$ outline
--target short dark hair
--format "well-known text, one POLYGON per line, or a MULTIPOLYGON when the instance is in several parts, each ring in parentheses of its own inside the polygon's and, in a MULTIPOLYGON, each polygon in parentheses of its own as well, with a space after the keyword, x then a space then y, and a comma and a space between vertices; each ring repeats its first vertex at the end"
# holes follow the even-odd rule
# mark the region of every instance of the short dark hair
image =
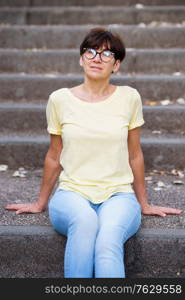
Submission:
POLYGON ((123 61, 126 55, 126 51, 125 46, 123 41, 117 33, 114 33, 109 30, 105 28, 100 27, 96 27, 96 28, 91 29, 87 35, 85 37, 80 46, 80 55, 81 55, 85 52, 83 48, 92 48, 97 49, 102 46, 105 45, 107 46, 105 47, 115 53, 115 59, 118 60, 123 61))

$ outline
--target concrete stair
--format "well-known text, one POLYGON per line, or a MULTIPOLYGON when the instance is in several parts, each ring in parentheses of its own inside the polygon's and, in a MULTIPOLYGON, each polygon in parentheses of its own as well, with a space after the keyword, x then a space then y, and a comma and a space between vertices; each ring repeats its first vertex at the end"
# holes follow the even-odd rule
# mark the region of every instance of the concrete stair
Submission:
MULTIPOLYGON (((47 211, 40 214, 27 214, 17 215, 12 211, 6 211, 2 209, 5 204, 14 202, 19 203, 30 202, 37 197, 42 174, 42 169, 29 170, 25 178, 12 177, 14 170, 10 170, 0 174, 1 195, 0 226, 0 251, 1 255, 0 276, 6 278, 13 278, 17 277, 24 278, 63 278, 63 260, 66 238, 56 233, 50 225, 47 211)), ((185 253, 184 249, 185 245, 184 235, 185 227, 185 223, 184 214, 177 216, 168 216, 164 218, 149 216, 143 216, 142 221, 142 225, 139 231, 135 236, 128 240, 125 246, 125 259, 127 274, 128 278, 183 278, 185 275, 185 253)), ((177 177, 173 175, 155 173, 152 175, 148 171, 145 176, 152 176, 152 182, 147 184, 147 190, 150 201, 154 204, 175 206, 184 209, 185 202, 184 185, 175 186, 173 182, 177 177), (166 186, 162 191, 154 191, 158 181, 162 181, 166 186)), ((185 183, 185 179, 181 180, 185 183)))
MULTIPOLYGON (((54 1, 46 0, 1 0, 0 5, 0 6, 4 7, 8 6, 9 7, 28 7, 32 6, 35 7, 51 6, 49 7, 56 6, 86 6, 96 6, 101 5, 108 6, 112 5, 112 0, 107 0, 102 2, 102 0, 87 0, 89 1, 83 0, 52 0, 54 1)), ((161 3, 161 0, 150 0, 152 1, 144 0, 140 0, 139 3, 145 5, 153 6, 157 5, 166 6, 173 5, 177 6, 182 5, 183 1, 181 0, 163 0, 161 3)), ((138 4, 138 0, 124 0, 124 6, 133 6, 138 4)), ((118 6, 123 5, 122 0, 114 0, 114 6, 118 6)))
POLYGON ((153 18, 157 21, 168 22, 184 22, 185 6, 172 6, 164 7, 160 6, 144 7, 139 9, 136 7, 110 6, 105 7, 103 4, 102 6, 86 7, 77 6, 69 7, 53 7, 52 11, 50 7, 40 7, 6 8, 2 8, 0 14, 0 22, 6 24, 17 24, 24 25, 22 24, 30 25, 34 24, 38 25, 47 24, 51 25, 56 24, 69 24, 73 25, 75 24, 79 25, 88 24, 109 24, 109 20, 111 20, 113 24, 117 24, 121 23, 124 18, 124 24, 137 24, 142 22, 147 23, 151 22, 153 18))
MULTIPOLYGON (((140 7, 137 0, 114 1, 114 6, 110 0, 77 1, 71 0, 36 1, 11 0, 0 2, 0 164, 7 164, 10 170, 0 173, 1 198, 0 227, 0 277, 12 277, 59 278, 63 277, 63 258, 66 238, 57 234, 50 225, 47 211, 41 214, 26 214, 17 216, 14 212, 3 210, 6 203, 34 201, 38 195, 42 173, 42 169, 49 142, 49 136, 46 130, 45 108, 49 94, 54 90, 63 87, 71 87, 81 83, 83 79, 82 71, 78 63, 79 57, 79 46, 83 37, 90 28, 97 26, 104 26, 120 34, 125 42, 127 49, 127 54, 118 74, 112 75, 111 82, 117 85, 129 85, 138 89, 142 97, 145 124, 142 128, 141 141, 145 159, 146 176, 152 176, 152 182, 147 182, 148 198, 151 203, 183 209, 185 204, 184 186, 172 183, 176 179, 185 183, 185 179, 171 174, 172 169, 179 169, 185 172, 185 160, 184 156, 185 146, 185 105, 178 103, 177 98, 185 98, 185 68, 184 64, 185 52, 185 25, 184 21, 185 3, 181 0, 139 0, 140 7), (29 171, 24 179, 12 177, 14 171, 20 167, 24 167, 29 171), (154 190, 158 181, 163 181, 168 186, 159 191, 154 190), (170 99, 170 105, 163 106, 160 101, 170 99), (155 105, 149 105, 149 101, 155 101, 155 105)), ((142 225, 138 233, 127 242, 125 258, 128 278, 154 277, 185 278, 185 221, 184 212, 180 215, 163 218, 155 216, 143 216, 142 225)))
MULTIPOLYGON (((16 100, 16 103, 33 103, 42 104, 46 103, 48 96, 53 90, 67 86, 70 87, 80 84, 83 79, 83 75, 79 74, 63 74, 59 75, 51 74, 6 74, 5 73, 0 75, 0 83, 2 102, 12 103, 16 100)), ((154 100, 159 102, 161 100, 168 99, 176 103, 177 98, 185 97, 185 76, 181 75, 177 76, 165 75, 152 75, 142 74, 137 75, 127 74, 120 74, 112 77, 111 82, 118 85, 129 85, 133 87, 138 88, 143 97, 143 101, 154 100)))
MULTIPOLYGON (((52 49, 75 48, 81 43, 83 36, 93 27, 98 26, 102 26, 102 24, 70 25, 20 25, 5 25, 0 26, 1 48, 31 49, 35 48, 40 49, 52 49)), ((179 26, 172 25, 156 27, 150 26, 144 26, 116 24, 107 24, 107 28, 120 34, 128 48, 151 48, 155 49, 162 48, 183 48, 185 44, 184 35, 185 25, 179 26)))
MULTIPOLYGON (((1 73, 28 73, 28 69, 30 74, 51 74, 56 75, 69 73, 74 74, 79 74, 83 71, 78 63, 79 57, 79 49, 72 49, 0 49, 0 67, 1 73), (60 64, 57 62, 60 61, 60 64)), ((141 49, 127 48, 127 57, 120 67, 120 72, 127 74, 144 74, 153 75, 162 73, 166 75, 176 73, 180 71, 185 75, 185 67, 184 63, 185 59, 185 52, 184 48, 148 49, 141 49)))

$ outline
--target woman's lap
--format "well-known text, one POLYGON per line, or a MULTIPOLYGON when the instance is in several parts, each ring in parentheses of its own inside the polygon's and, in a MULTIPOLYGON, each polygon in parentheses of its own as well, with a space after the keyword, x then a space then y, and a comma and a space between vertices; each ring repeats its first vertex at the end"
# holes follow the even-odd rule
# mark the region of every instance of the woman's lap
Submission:
MULTIPOLYGON (((141 219, 141 212, 140 205, 136 198, 135 193, 127 193, 119 192, 114 194, 108 199, 104 202, 97 204, 92 203, 87 199, 83 197, 78 193, 71 191, 61 189, 56 191, 50 201, 49 206, 49 214, 50 220, 55 229, 57 230, 56 225, 60 227, 60 229, 61 233, 67 235, 67 230, 71 222, 81 223, 85 226, 89 226, 93 222, 99 229, 103 227, 110 229, 110 227, 116 227, 116 226, 125 228, 125 227, 129 228, 135 221, 135 227, 139 227, 141 219), (63 223, 59 226, 60 221, 63 223)), ((127 233, 131 235, 135 233, 131 231, 127 233)), ((133 231, 136 231, 138 229, 133 227, 133 231)))

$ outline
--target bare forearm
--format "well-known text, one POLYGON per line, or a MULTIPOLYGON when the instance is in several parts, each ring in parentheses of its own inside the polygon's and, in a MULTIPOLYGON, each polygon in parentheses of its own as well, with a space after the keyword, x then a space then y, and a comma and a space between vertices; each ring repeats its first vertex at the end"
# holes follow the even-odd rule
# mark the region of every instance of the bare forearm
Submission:
POLYGON ((141 205, 143 207, 148 204, 146 189, 145 182, 145 178, 144 171, 145 173, 144 166, 144 160, 142 151, 139 152, 139 153, 134 159, 130 160, 129 161, 134 177, 133 187, 136 194, 137 198, 141 205))
POLYGON ((49 197, 55 185, 60 173, 62 169, 61 165, 47 154, 45 159, 44 164, 43 174, 42 181, 40 189, 39 197, 37 201, 41 206, 46 207, 48 203, 49 197))

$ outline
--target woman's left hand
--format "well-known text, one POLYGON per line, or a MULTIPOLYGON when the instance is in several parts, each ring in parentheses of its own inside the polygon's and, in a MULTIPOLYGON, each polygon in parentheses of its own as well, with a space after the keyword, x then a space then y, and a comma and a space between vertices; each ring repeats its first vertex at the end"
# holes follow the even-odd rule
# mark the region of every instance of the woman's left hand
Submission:
POLYGON ((142 213, 145 215, 158 215, 162 217, 164 217, 168 214, 179 214, 183 211, 179 209, 176 209, 168 207, 157 206, 148 204, 148 205, 143 206, 142 209, 142 213))

